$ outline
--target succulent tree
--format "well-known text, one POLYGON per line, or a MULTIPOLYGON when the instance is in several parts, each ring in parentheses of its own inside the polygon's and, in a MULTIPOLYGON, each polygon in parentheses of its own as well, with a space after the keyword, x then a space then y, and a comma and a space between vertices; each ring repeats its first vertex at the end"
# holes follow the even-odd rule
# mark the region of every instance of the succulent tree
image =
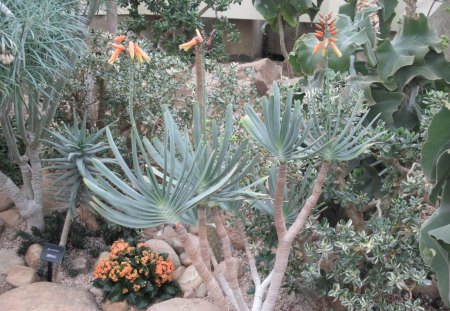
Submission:
MULTIPOLYGON (((269 100, 263 99, 263 119, 262 121, 249 105, 245 107, 247 115, 244 119, 243 123, 250 135, 272 155, 279 161, 279 165, 273 205, 274 223, 278 238, 278 248, 276 253, 275 264, 270 276, 270 285, 261 310, 272 310, 275 306, 293 242, 298 233, 302 231, 311 212, 318 200, 330 166, 333 161, 346 161, 357 157, 376 141, 378 135, 369 138, 369 127, 365 128, 363 123, 367 116, 368 111, 362 116, 358 116, 362 103, 363 94, 349 90, 340 97, 338 102, 330 97, 326 84, 325 91, 311 89, 308 93, 305 101, 309 102, 306 113, 302 111, 300 102, 296 102, 292 113, 292 106, 293 92, 288 95, 284 113, 281 113, 281 99, 278 87, 275 82, 274 87, 274 95, 269 100), (283 202, 285 190, 287 169, 287 162, 300 160, 315 157, 319 158, 322 163, 310 194, 289 229, 283 212, 283 202), (345 118, 342 112, 342 108, 353 107, 351 115, 345 118), (316 109, 321 109, 325 111, 326 119, 320 121, 316 109)), ((264 289, 255 284, 256 288, 254 310, 258 310, 263 301, 264 289)))
POLYGON ((0 61, 0 115, 1 129, 6 140, 11 160, 19 166, 24 184, 24 192, 5 174, 0 171, 0 189, 10 197, 21 214, 27 221, 28 228, 35 226, 40 229, 44 228, 42 209, 43 205, 43 197, 40 153, 39 147, 47 127, 51 124, 64 86, 70 75, 78 56, 83 51, 86 28, 98 6, 99 1, 89 1, 87 18, 77 14, 79 1, 70 1, 52 0, 40 2, 25 0, 6 0, 0 2, 0 36, 2 61, 0 61), (25 146, 25 152, 21 154, 19 146, 22 142, 25 146))

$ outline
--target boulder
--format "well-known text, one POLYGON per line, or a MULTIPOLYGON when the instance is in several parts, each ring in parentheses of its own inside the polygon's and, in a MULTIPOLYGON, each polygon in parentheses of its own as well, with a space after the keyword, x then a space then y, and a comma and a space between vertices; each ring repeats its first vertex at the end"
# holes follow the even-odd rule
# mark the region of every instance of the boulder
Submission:
POLYGON ((171 259, 173 263, 175 268, 179 267, 181 264, 180 260, 177 254, 170 245, 166 242, 162 240, 153 239, 149 239, 151 240, 146 241, 147 246, 151 249, 160 253, 167 253, 169 258, 171 259))
POLYGON ((108 300, 106 300, 101 306, 102 311, 128 311, 129 308, 128 303, 126 300, 119 302, 112 302, 108 300))
POLYGON ((37 281, 37 276, 34 269, 29 267, 18 265, 14 265, 9 267, 8 274, 6 280, 6 282, 15 287, 18 287, 28 285, 37 281))
POLYGON ((103 298, 105 294, 101 288, 93 286, 92 284, 89 288, 89 292, 95 296, 96 297, 103 298))
POLYGON ((7 227, 13 228, 17 228, 20 225, 21 219, 19 212, 15 209, 9 209, 0 213, 0 219, 5 223, 7 227))
POLYGON ((187 267, 188 266, 192 265, 193 262, 192 261, 187 254, 187 253, 183 252, 185 253, 181 253, 179 257, 182 265, 187 267))
POLYGON ((0 275, 4 274, 5 275, 7 274, 10 267, 16 265, 24 266, 24 262, 22 258, 21 257, 17 255, 17 253, 15 249, 2 249, 0 252, 0 275))
POLYGON ((177 281, 181 276, 184 272, 186 268, 187 267, 181 266, 177 268, 176 269, 172 274, 172 279, 173 281, 177 281))
POLYGON ((274 62, 267 58, 266 58, 249 63, 240 65, 239 67, 238 78, 242 79, 244 76, 244 69, 249 68, 253 68, 255 73, 255 80, 252 82, 254 83, 259 95, 262 96, 266 94, 271 88, 274 81, 281 78, 281 74, 282 68, 274 62))
POLYGON ((79 273, 83 274, 87 274, 89 271, 89 265, 88 260, 86 257, 82 256, 76 256, 72 261, 72 268, 78 272, 79 273))
POLYGON ((98 311, 98 307, 94 298, 88 291, 81 289, 63 286, 59 284, 46 282, 38 282, 19 287, 5 293, 0 296, 0 305, 2 310, 27 311, 47 311, 51 310, 66 311, 98 311))
POLYGON ((148 308, 146 311, 205 311, 219 311, 220 309, 213 304, 202 299, 196 298, 192 299, 184 298, 175 298, 158 303, 148 308))
POLYGON ((0 191, 0 212, 7 210, 12 207, 13 203, 13 202, 5 192, 0 191))
POLYGON ((200 276, 197 272, 194 265, 189 265, 191 266, 187 267, 181 276, 177 281, 181 288, 184 293, 188 292, 197 288, 202 284, 202 280, 200 276))
POLYGON ((25 256, 25 262, 28 266, 32 268, 36 268, 40 261, 40 257, 42 250, 42 246, 39 244, 32 244, 28 249, 25 256))
POLYGON ((181 254, 184 250, 184 247, 181 241, 176 237, 172 238, 171 237, 168 241, 167 239, 168 244, 174 249, 177 254, 181 254))

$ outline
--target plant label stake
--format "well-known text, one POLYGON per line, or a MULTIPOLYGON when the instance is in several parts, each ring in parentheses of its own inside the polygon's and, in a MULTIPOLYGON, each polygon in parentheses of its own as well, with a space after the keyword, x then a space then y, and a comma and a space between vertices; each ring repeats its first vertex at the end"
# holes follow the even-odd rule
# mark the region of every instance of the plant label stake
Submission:
POLYGON ((53 244, 48 243, 44 243, 40 259, 48 262, 48 273, 47 278, 50 283, 52 280, 52 263, 54 263, 61 264, 62 262, 65 251, 65 247, 53 244))

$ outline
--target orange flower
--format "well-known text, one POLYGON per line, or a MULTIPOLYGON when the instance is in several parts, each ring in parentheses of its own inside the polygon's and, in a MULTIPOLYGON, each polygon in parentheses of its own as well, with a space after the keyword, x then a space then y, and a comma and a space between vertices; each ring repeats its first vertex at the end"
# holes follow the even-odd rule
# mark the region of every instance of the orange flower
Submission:
POLYGON ((121 45, 115 45, 116 48, 110 58, 108 62, 109 64, 113 64, 117 59, 120 54, 125 50, 125 47, 121 45))
MULTIPOLYGON (((131 59, 134 59, 135 55, 138 60, 138 61, 142 63, 143 59, 148 62, 150 61, 150 57, 139 47, 137 43, 135 43, 132 41, 128 41, 128 47, 127 49, 131 59)), ((109 44, 115 48, 115 49, 111 57, 108 62, 112 64, 116 61, 119 56, 125 49, 125 47, 119 43, 123 42, 126 38, 126 37, 127 36, 123 35, 113 39, 113 42, 109 44)))
POLYGON ((122 36, 115 37, 113 40, 113 42, 117 43, 121 43, 122 42, 126 39, 126 35, 120 35, 122 36))
POLYGON ((135 48, 134 48, 135 46, 133 42, 134 41, 129 41, 128 44, 128 51, 131 59, 134 59, 135 52, 135 48))
MULTIPOLYGON (((137 43, 134 43, 134 51, 136 52, 136 56, 138 60, 138 61, 142 63, 142 59, 143 59, 147 62, 151 61, 150 60, 150 57, 139 47, 137 43)), ((139 248, 139 245, 138 246, 139 248)))
POLYGON ((338 57, 343 56, 341 52, 334 42, 338 40, 332 36, 337 35, 338 31, 335 27, 336 19, 331 19, 331 13, 325 16, 319 14, 320 18, 320 23, 316 25, 317 30, 314 34, 319 41, 314 47, 312 54, 314 54, 321 50, 322 57, 326 56, 328 49, 329 45, 333 51, 338 57))
POLYGON ((201 34, 197 28, 196 30, 197 36, 190 40, 190 41, 180 45, 179 46, 180 49, 184 49, 184 51, 187 51, 191 48, 197 45, 198 44, 203 42, 203 38, 202 38, 201 34))

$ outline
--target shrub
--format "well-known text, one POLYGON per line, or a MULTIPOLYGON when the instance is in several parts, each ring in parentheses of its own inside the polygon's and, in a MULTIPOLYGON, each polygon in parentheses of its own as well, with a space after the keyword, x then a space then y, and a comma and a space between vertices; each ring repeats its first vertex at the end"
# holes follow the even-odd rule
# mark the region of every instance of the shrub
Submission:
POLYGON ((108 294, 107 298, 114 302, 126 300, 130 303, 142 308, 150 304, 154 298, 164 299, 169 299, 176 295, 179 291, 178 285, 172 281, 172 273, 175 269, 171 260, 167 258, 167 254, 161 254, 148 248, 145 243, 136 243, 133 241, 127 242, 123 240, 119 240, 113 243, 108 257, 101 262, 96 268, 94 273, 95 279, 93 285, 100 288, 108 294))

